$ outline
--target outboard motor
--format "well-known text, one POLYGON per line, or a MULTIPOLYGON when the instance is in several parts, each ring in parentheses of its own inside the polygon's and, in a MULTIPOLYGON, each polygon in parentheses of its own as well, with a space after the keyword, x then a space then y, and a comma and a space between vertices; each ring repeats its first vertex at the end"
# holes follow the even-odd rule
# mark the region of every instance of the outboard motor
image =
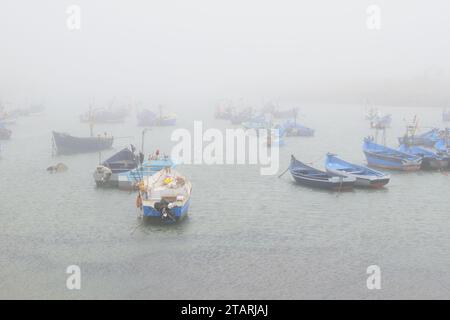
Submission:
POLYGON ((168 219, 168 218, 174 221, 176 221, 176 218, 174 214, 171 210, 171 203, 164 199, 163 198, 160 202, 156 202, 154 206, 156 210, 160 212, 162 221, 163 220, 168 219))
POLYGON ((94 178, 97 185, 97 186, 101 186, 108 182, 111 177, 112 173, 111 169, 107 167, 103 166, 98 166, 95 171, 94 174, 94 178))

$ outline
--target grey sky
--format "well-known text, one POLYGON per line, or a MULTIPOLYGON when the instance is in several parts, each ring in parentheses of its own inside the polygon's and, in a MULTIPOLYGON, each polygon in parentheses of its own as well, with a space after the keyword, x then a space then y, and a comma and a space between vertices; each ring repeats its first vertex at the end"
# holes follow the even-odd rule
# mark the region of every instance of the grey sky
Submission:
POLYGON ((450 3, 443 0, 427 1, 366 1, 358 0, 338 1, 326 0, 312 1, 222 0, 110 1, 102 0, 57 1, 3 0, 0 5, 0 98, 20 102, 24 99, 46 99, 61 102, 68 100, 84 103, 93 96, 100 100, 115 96, 132 97, 146 101, 176 103, 243 97, 256 101, 263 99, 306 100, 346 103, 358 103, 367 98, 376 103, 407 105, 450 105, 449 83, 450 67, 449 59, 450 3), (66 28, 66 8, 73 3, 81 7, 81 31, 71 31, 66 28), (369 30, 366 26, 366 9, 371 3, 381 7, 381 31, 369 30))

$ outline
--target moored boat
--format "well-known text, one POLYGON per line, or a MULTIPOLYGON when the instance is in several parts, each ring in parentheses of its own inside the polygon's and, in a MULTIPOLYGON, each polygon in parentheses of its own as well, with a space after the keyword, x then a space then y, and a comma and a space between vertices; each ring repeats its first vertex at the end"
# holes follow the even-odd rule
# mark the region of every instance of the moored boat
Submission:
POLYGON ((295 120, 286 120, 281 126, 285 132, 286 137, 287 136, 297 136, 310 137, 314 136, 314 129, 309 128, 300 124, 295 120))
POLYGON ((56 149, 56 153, 61 155, 64 154, 71 154, 82 153, 95 152, 111 148, 114 140, 113 136, 106 136, 108 135, 93 137, 78 137, 72 136, 66 133, 62 133, 53 131, 53 136, 54 148, 56 149))
POLYGON ((116 153, 96 167, 96 169, 93 174, 94 179, 98 187, 118 187, 119 183, 119 174, 125 172, 129 171, 136 168, 140 163, 140 158, 138 154, 136 154, 134 146, 129 147, 131 148, 125 148, 116 153))
POLYGON ((410 146, 406 144, 401 144, 398 149, 400 151, 405 153, 414 155, 422 158, 421 169, 428 170, 440 170, 448 167, 450 162, 449 157, 418 146, 410 146))
POLYGON ((148 161, 144 161, 141 165, 129 171, 123 172, 118 174, 118 188, 124 190, 132 190, 137 188, 138 182, 150 176, 151 176, 165 168, 175 168, 176 164, 168 156, 164 155, 152 155, 148 161))
POLYGON ((162 115, 161 111, 159 116, 157 116, 153 111, 146 109, 145 109, 138 113, 137 118, 138 122, 138 126, 172 126, 176 125, 177 117, 174 113, 163 115, 162 115))
POLYGON ((439 129, 435 128, 432 129, 426 132, 416 135, 406 135, 403 137, 399 137, 398 139, 400 144, 404 144, 405 143, 409 145, 415 145, 420 146, 433 147, 440 138, 440 134, 439 129))
POLYGON ((11 135, 12 135, 12 131, 8 129, 2 124, 0 122, 0 140, 6 140, 10 139, 11 135))
POLYGON ((420 169, 422 160, 420 157, 408 154, 376 143, 370 138, 364 138, 363 150, 365 155, 369 166, 372 166, 386 169, 408 171, 416 171, 420 169))
POLYGON ((349 190, 353 189, 356 179, 353 177, 348 177, 340 176, 322 171, 309 166, 299 161, 291 154, 291 160, 289 170, 296 183, 310 187, 317 188, 332 190, 337 191, 349 190))
POLYGON ((352 177, 356 179, 355 186, 362 187, 376 188, 380 188, 386 185, 390 180, 390 175, 364 166, 351 163, 341 159, 334 154, 328 153, 325 162, 325 167, 328 173, 335 175, 346 177, 352 177))
POLYGON ((154 222, 163 223, 175 223, 181 221, 188 213, 192 188, 190 181, 184 176, 175 170, 170 168, 165 168, 153 175, 145 178, 139 183, 139 193, 136 202, 137 206, 141 209, 143 218, 154 222))
POLYGON ((446 108, 443 111, 442 116, 442 120, 445 121, 450 121, 450 110, 446 108))

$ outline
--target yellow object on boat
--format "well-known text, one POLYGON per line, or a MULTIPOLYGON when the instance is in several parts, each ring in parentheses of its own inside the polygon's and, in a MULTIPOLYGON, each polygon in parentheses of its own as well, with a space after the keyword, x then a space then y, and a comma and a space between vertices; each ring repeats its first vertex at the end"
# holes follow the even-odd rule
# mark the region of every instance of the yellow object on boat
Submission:
POLYGON ((164 184, 168 184, 172 182, 173 180, 173 178, 172 177, 168 177, 163 180, 164 184))

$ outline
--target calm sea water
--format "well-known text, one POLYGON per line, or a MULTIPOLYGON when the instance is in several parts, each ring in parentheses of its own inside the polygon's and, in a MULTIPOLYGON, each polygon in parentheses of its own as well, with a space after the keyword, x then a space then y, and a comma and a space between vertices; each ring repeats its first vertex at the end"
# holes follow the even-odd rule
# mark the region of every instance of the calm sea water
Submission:
MULTIPOLYGON (((192 202, 188 220, 173 227, 142 225, 135 207, 135 192, 97 189, 91 175, 99 160, 98 154, 51 157, 51 130, 66 131, 76 135, 88 135, 88 126, 79 123, 76 111, 64 111, 50 106, 46 116, 22 118, 12 128, 14 134, 10 141, 1 143, 0 178, 0 298, 46 298, 81 299, 85 298, 218 299, 238 298, 247 299, 361 298, 367 299, 414 298, 450 298, 450 203, 450 177, 438 172, 393 173, 391 183, 384 190, 357 190, 340 194, 308 189, 294 184, 288 172, 281 178, 260 175, 258 166, 218 166, 184 165, 177 168, 191 179, 193 186, 192 202), (66 267, 76 264, 81 268, 81 290, 66 290, 66 267), (374 264, 380 266, 382 274, 382 290, 368 290, 366 268, 374 264), (65 163, 70 169, 65 173, 50 175, 44 169, 59 162, 65 163)), ((280 173, 288 166, 290 154, 322 168, 325 152, 334 152, 347 159, 360 163, 365 161, 361 148, 363 137, 371 133, 361 107, 343 106, 303 107, 304 123, 317 130, 314 138, 287 138, 280 155, 280 173)), ((440 109, 384 107, 380 111, 393 114, 393 124, 387 135, 388 144, 395 145, 397 136, 404 134, 405 122, 417 114, 424 126, 442 126, 440 109)), ((97 126, 98 132, 109 131, 117 137, 133 136, 133 139, 117 139, 113 149, 102 153, 104 159, 130 142, 140 147, 140 131, 133 116, 123 125, 97 126)), ((213 108, 209 111, 179 112, 179 126, 191 129, 194 120, 204 120, 204 127, 226 128, 229 123, 213 119, 213 108)), ((170 153, 170 134, 174 128, 155 128, 146 135, 146 152, 158 149, 170 153)))

